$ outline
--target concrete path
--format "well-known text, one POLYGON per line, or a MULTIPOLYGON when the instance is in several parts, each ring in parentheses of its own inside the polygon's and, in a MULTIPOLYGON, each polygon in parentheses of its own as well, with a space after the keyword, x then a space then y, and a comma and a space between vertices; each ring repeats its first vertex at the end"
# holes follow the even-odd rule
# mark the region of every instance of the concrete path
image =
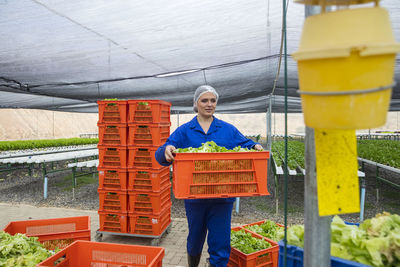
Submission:
MULTIPOLYGON (((50 207, 38 207, 20 204, 16 204, 0 203, 0 229, 4 229, 7 224, 12 221, 28 220, 33 219, 44 219, 68 217, 79 216, 90 216, 91 220, 91 240, 95 241, 96 232, 99 228, 99 219, 97 211, 93 211, 73 209, 58 208, 50 207)), ((164 267, 187 266, 186 247, 186 238, 188 233, 187 222, 185 218, 172 218, 172 221, 169 233, 164 233, 159 242, 159 246, 165 248, 165 255, 162 262, 164 267)), ((104 234, 102 238, 101 242, 117 243, 137 245, 143 245, 150 246, 152 239, 148 238, 113 235, 104 234)), ((199 266, 206 266, 206 258, 208 257, 207 248, 207 244, 205 244, 200 264, 199 266)))

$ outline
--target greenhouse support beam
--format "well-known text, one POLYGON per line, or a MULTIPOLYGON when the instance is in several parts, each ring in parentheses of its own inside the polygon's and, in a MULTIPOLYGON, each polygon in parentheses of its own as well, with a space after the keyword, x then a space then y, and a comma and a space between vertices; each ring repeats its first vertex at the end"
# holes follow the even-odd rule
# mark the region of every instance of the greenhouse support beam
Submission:
POLYGON ((266 116, 266 126, 267 128, 266 133, 266 137, 267 141, 266 148, 268 151, 271 151, 272 143, 272 134, 271 123, 272 115, 271 117, 272 111, 272 97, 273 97, 270 93, 269 98, 269 102, 267 111, 266 116))
MULTIPOLYGON (((305 175, 304 192, 304 200, 305 210, 304 223, 305 227, 304 231, 304 266, 311 267, 330 267, 330 241, 331 235, 330 230, 331 216, 327 216, 323 217, 319 216, 318 204, 317 185, 316 160, 315 145, 315 137, 313 128, 306 127, 305 144, 305 167, 306 171, 305 175)), ((305 17, 321 13, 321 7, 319 6, 305 5, 305 17)), ((333 8, 329 7, 325 9, 328 11, 333 8)))
POLYGON ((306 127, 305 150, 305 157, 306 173, 304 183, 304 266, 313 267, 327 267, 331 266, 330 257, 331 256, 330 249, 331 231, 330 233, 331 216, 321 217, 318 213, 317 175, 316 171, 315 150, 314 130, 310 128, 306 127))
POLYGON ((312 128, 306 127, 305 150, 305 170, 306 168, 304 187, 304 202, 305 208, 304 223, 305 227, 304 232, 304 266, 313 267, 330 267, 330 228, 331 216, 327 216, 323 217, 319 216, 318 206, 316 163, 315 144, 314 131, 312 128))

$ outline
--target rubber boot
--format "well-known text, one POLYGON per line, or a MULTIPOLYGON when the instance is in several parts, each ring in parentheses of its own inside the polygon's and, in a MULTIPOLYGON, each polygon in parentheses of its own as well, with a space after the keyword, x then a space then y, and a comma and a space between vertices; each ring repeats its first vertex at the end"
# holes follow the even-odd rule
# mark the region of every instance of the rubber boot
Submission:
POLYGON ((194 256, 192 256, 188 254, 187 253, 188 257, 188 267, 198 267, 200 261, 201 255, 201 254, 194 256))

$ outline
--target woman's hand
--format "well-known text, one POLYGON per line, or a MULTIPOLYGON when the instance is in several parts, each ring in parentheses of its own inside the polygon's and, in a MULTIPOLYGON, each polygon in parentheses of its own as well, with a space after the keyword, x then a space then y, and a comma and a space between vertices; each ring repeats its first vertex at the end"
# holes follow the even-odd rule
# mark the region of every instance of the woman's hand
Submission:
POLYGON ((262 146, 260 144, 256 144, 253 148, 254 149, 260 151, 264 150, 262 146))
POLYGON ((173 151, 177 149, 175 147, 171 145, 167 145, 165 149, 165 155, 166 161, 171 162, 174 160, 174 156, 173 151))

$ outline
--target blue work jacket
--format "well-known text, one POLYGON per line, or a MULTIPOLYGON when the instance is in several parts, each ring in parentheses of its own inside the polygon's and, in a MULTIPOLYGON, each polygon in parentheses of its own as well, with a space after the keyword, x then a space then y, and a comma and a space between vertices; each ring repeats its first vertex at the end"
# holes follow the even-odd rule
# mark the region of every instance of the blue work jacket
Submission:
MULTIPOLYGON (((197 115, 192 120, 180 126, 170 135, 165 144, 159 147, 156 152, 155 157, 159 164, 167 167, 173 163, 165 160, 165 149, 167 145, 172 145, 177 148, 184 148, 191 147, 195 148, 199 147, 204 143, 208 141, 214 141, 219 146, 225 147, 229 149, 239 146, 246 148, 253 148, 257 143, 245 137, 237 128, 230 124, 214 117, 209 129, 207 133, 204 132, 197 120, 197 115)), ((224 201, 234 201, 234 198, 229 198, 224 201)), ((216 198, 212 201, 218 201, 216 198)), ((209 199, 210 202, 213 199, 209 199)), ((196 202, 196 200, 190 200, 196 202)))

